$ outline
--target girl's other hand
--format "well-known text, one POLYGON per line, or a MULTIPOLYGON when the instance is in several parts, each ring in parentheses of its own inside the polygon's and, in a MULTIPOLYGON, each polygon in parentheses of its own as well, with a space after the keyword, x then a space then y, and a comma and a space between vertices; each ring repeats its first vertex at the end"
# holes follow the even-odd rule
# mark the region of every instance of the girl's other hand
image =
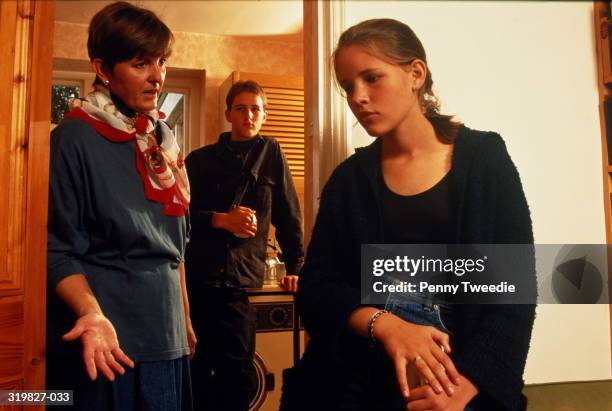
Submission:
POLYGON ((459 385, 460 376, 448 354, 451 350, 448 335, 431 326, 418 325, 405 321, 389 312, 379 317, 375 324, 374 331, 374 338, 381 343, 389 356, 394 362, 398 381, 402 394, 407 401, 410 396, 410 391, 407 376, 407 367, 413 364, 419 372, 429 383, 435 392, 439 394, 444 392, 449 396, 453 396, 454 392, 453 384, 459 385))
POLYGON ((477 395, 478 390, 466 377, 462 376, 462 382, 455 390, 455 394, 451 397, 444 392, 439 394, 435 393, 429 385, 413 388, 407 403, 407 409, 410 411, 463 411, 467 404, 477 395))

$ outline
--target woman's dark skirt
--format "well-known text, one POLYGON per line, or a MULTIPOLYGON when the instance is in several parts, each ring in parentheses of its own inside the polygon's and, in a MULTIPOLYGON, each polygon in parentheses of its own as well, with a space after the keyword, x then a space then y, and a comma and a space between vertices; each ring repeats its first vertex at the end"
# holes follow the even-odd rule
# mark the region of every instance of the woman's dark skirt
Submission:
MULTIPOLYGON (((72 390, 74 402, 72 407, 62 406, 57 410, 118 411, 151 411, 155 410, 166 411, 193 411, 190 370, 187 356, 173 360, 136 363, 134 370, 124 366, 126 370, 124 375, 115 374, 115 381, 111 382, 98 371, 98 378, 92 382, 86 373, 82 358, 69 358, 65 356, 49 358, 47 364, 47 390, 72 390)), ((47 406, 50 411, 57 408, 47 406)))

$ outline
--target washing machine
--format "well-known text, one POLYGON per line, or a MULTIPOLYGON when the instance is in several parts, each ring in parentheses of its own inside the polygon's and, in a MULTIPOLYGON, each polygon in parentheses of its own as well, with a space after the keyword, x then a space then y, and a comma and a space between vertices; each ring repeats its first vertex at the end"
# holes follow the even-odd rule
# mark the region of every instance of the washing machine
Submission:
POLYGON ((256 351, 253 361, 257 372, 258 384, 257 389, 251 400, 250 411, 278 411, 280 403, 282 384, 282 371, 287 368, 292 367, 302 354, 305 342, 304 330, 299 325, 295 309, 293 294, 285 291, 279 287, 249 290, 249 299, 255 311, 257 324, 256 345, 256 351))

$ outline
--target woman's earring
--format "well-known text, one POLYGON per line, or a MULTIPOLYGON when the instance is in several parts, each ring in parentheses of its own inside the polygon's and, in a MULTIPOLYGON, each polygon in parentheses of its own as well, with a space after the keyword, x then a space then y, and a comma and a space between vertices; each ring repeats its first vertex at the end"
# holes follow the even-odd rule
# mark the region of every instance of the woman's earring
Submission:
POLYGON ((103 81, 104 85, 108 87, 110 83, 110 80, 105 80, 103 81))

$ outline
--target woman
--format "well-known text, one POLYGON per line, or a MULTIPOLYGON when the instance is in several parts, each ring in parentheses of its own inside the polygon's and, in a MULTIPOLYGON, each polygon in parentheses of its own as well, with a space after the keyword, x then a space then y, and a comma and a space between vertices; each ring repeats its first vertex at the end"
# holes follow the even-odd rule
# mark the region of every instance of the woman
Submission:
MULTIPOLYGON (((299 285, 298 306, 311 339, 299 368, 288 379, 297 378, 300 383, 286 388, 284 401, 287 409, 440 410, 525 410, 526 402, 521 393, 522 378, 534 316, 534 305, 450 305, 441 311, 438 305, 391 303, 386 310, 360 304, 360 246, 369 243, 405 243, 528 244, 533 242, 530 216, 518 174, 499 135, 472 130, 440 113, 423 46, 409 27, 392 19, 375 19, 356 24, 341 35, 333 57, 336 77, 356 118, 369 134, 377 138, 373 144, 358 151, 336 168, 322 192, 320 206, 299 285), (428 384, 416 387, 408 384, 407 369, 415 369, 428 384)), ((535 278, 530 260, 523 275, 535 278)))
POLYGON ((191 410, 191 393, 188 356, 194 352, 196 339, 191 326, 184 276, 183 257, 187 234, 186 213, 189 201, 189 189, 183 162, 176 140, 156 109, 166 72, 166 61, 171 52, 173 37, 167 26, 150 11, 124 2, 108 5, 94 16, 89 27, 88 51, 96 77, 92 91, 84 100, 72 100, 70 112, 52 134, 49 211, 48 256, 47 389, 74 390, 74 408, 83 410, 140 409, 191 410))

